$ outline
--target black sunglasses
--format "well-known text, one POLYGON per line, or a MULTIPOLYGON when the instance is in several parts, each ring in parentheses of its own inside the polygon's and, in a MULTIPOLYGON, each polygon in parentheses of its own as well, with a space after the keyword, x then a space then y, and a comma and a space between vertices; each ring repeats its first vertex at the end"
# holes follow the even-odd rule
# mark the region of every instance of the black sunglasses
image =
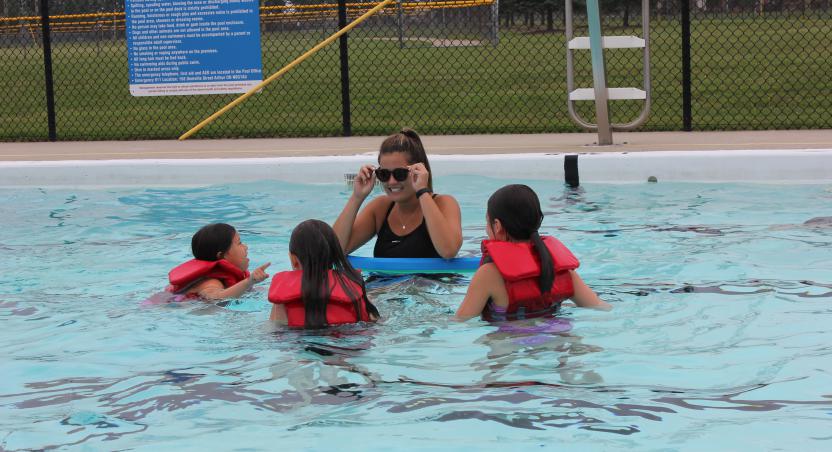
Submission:
POLYGON ((408 168, 401 167, 391 170, 382 168, 378 168, 374 170, 376 176, 380 181, 384 182, 388 181, 391 175, 391 174, 397 182, 402 182, 406 180, 410 171, 408 168))

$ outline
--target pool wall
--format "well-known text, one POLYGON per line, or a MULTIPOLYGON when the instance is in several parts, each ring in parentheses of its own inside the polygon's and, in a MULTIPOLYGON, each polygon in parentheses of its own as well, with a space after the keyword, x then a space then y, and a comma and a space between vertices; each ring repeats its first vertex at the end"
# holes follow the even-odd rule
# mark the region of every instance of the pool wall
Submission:
MULTIPOLYGON (((0 187, 40 186, 90 188, 113 186, 201 186, 262 180, 281 180, 290 182, 330 184, 343 181, 346 173, 354 173, 361 164, 375 163, 376 153, 347 156, 253 158, 237 159, 167 159, 0 162, 0 187)), ((660 182, 722 182, 819 183, 832 181, 832 149, 804 150, 661 151, 656 152, 586 153, 578 154, 578 170, 581 183, 627 183, 644 182, 653 176, 660 182)), ((430 155, 433 174, 438 177, 461 174, 475 174, 507 179, 564 181, 564 159, 568 154, 535 154, 439 155, 430 155)))

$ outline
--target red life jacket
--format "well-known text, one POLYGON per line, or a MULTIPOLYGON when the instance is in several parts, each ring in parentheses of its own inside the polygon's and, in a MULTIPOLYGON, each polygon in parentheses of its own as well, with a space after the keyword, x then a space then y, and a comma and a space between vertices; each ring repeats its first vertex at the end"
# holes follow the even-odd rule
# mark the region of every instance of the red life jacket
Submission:
MULTIPOLYGON (((359 295, 358 305, 360 310, 360 316, 355 315, 354 299, 350 298, 336 278, 334 270, 330 270, 328 277, 330 288, 330 298, 326 308, 326 321, 328 325, 334 325, 352 323, 369 320, 366 297, 360 285, 344 277, 344 282, 352 289, 354 293, 359 295)), ((285 305, 289 327, 305 327, 305 307, 302 298, 302 270, 282 272, 275 274, 270 285, 268 298, 270 302, 285 305)))
POLYGON ((485 240, 482 244, 482 265, 488 257, 493 262, 504 279, 509 301, 505 316, 490 303, 483 311, 482 317, 486 320, 505 320, 537 317, 556 312, 561 302, 575 294, 569 270, 579 268, 579 261, 561 242, 552 237, 544 236, 542 240, 552 256, 554 267, 554 279, 551 291, 541 295, 539 280, 541 270, 540 261, 532 243, 514 243, 505 241, 485 240))
POLYGON ((226 260, 222 259, 215 261, 209 261, 193 259, 176 267, 169 272, 169 279, 171 286, 166 290, 175 293, 186 291, 195 284, 206 279, 217 279, 221 281, 226 289, 249 277, 249 272, 241 270, 237 267, 226 260))

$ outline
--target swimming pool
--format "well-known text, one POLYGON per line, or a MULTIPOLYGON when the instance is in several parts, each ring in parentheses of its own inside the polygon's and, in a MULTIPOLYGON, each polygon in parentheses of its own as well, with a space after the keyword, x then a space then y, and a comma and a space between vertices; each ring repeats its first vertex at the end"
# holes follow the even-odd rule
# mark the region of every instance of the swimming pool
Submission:
MULTIPOLYGON (((46 167, 14 172, 33 183, 0 189, 0 249, 5 251, 0 296, 3 384, 0 393, 0 447, 8 450, 77 445, 97 449, 349 449, 353 450, 548 447, 571 450, 620 448, 827 449, 832 418, 832 270, 832 181, 821 177, 787 183, 687 183, 656 166, 657 185, 636 174, 624 184, 599 182, 607 176, 585 175, 580 189, 565 189, 556 165, 545 171, 535 160, 507 167, 501 178, 468 175, 481 163, 461 163, 458 171, 436 158, 437 191, 455 193, 463 209, 463 254, 476 254, 483 231, 484 201, 493 190, 524 173, 545 207, 544 230, 561 238, 582 261, 581 275, 615 309, 608 313, 565 308, 572 330, 563 334, 521 335, 480 322, 455 323, 450 319, 465 292, 465 280, 406 278, 373 283, 371 296, 385 318, 377 325, 336 329, 323 333, 289 331, 269 326, 264 284, 243 299, 217 305, 199 302, 142 307, 147 296, 163 288, 166 271, 188 257, 190 236, 199 225, 220 219, 238 227, 254 264, 271 260, 273 272, 288 267, 287 245, 292 226, 306 217, 333 221, 347 194, 343 181, 325 174, 315 179, 292 165, 282 169, 254 164, 248 177, 283 171, 302 180, 242 182, 194 187, 196 178, 156 167, 89 170, 94 187, 55 179, 50 186, 36 180, 46 167), (152 187, 119 186, 129 175, 156 173, 152 187)), ((345 172, 356 165, 348 158, 340 162, 310 160, 316 174, 345 172)), ((74 171, 54 165, 63 178, 74 171)), ((585 168, 604 166, 588 157, 585 168)), ((619 164, 619 175, 636 169, 619 164)), ((773 175, 794 170, 784 164, 773 175)))

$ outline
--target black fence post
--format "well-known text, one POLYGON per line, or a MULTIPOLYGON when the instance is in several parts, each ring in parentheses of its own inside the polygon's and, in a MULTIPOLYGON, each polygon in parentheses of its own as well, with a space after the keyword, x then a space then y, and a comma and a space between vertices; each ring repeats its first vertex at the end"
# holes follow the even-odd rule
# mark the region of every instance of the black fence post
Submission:
POLYGON ((44 70, 47 108, 48 130, 49 141, 57 141, 54 94, 54 89, 52 69, 51 39, 49 19, 48 0, 41 0, 41 21, 44 64, 44 70))
POLYGON ((692 114, 691 91, 691 46, 690 15, 690 0, 681 0, 681 24, 682 30, 681 34, 682 48, 682 66, 683 126, 684 131, 692 131, 692 114))
MULTIPOLYGON (((351 125, 351 111, 350 91, 349 68, 348 43, 348 33, 343 35, 339 39, 340 53, 341 86, 342 108, 342 136, 352 136, 351 125)), ((343 29, 347 24, 347 19, 346 0, 338 0, 338 17, 339 29, 343 29)))

